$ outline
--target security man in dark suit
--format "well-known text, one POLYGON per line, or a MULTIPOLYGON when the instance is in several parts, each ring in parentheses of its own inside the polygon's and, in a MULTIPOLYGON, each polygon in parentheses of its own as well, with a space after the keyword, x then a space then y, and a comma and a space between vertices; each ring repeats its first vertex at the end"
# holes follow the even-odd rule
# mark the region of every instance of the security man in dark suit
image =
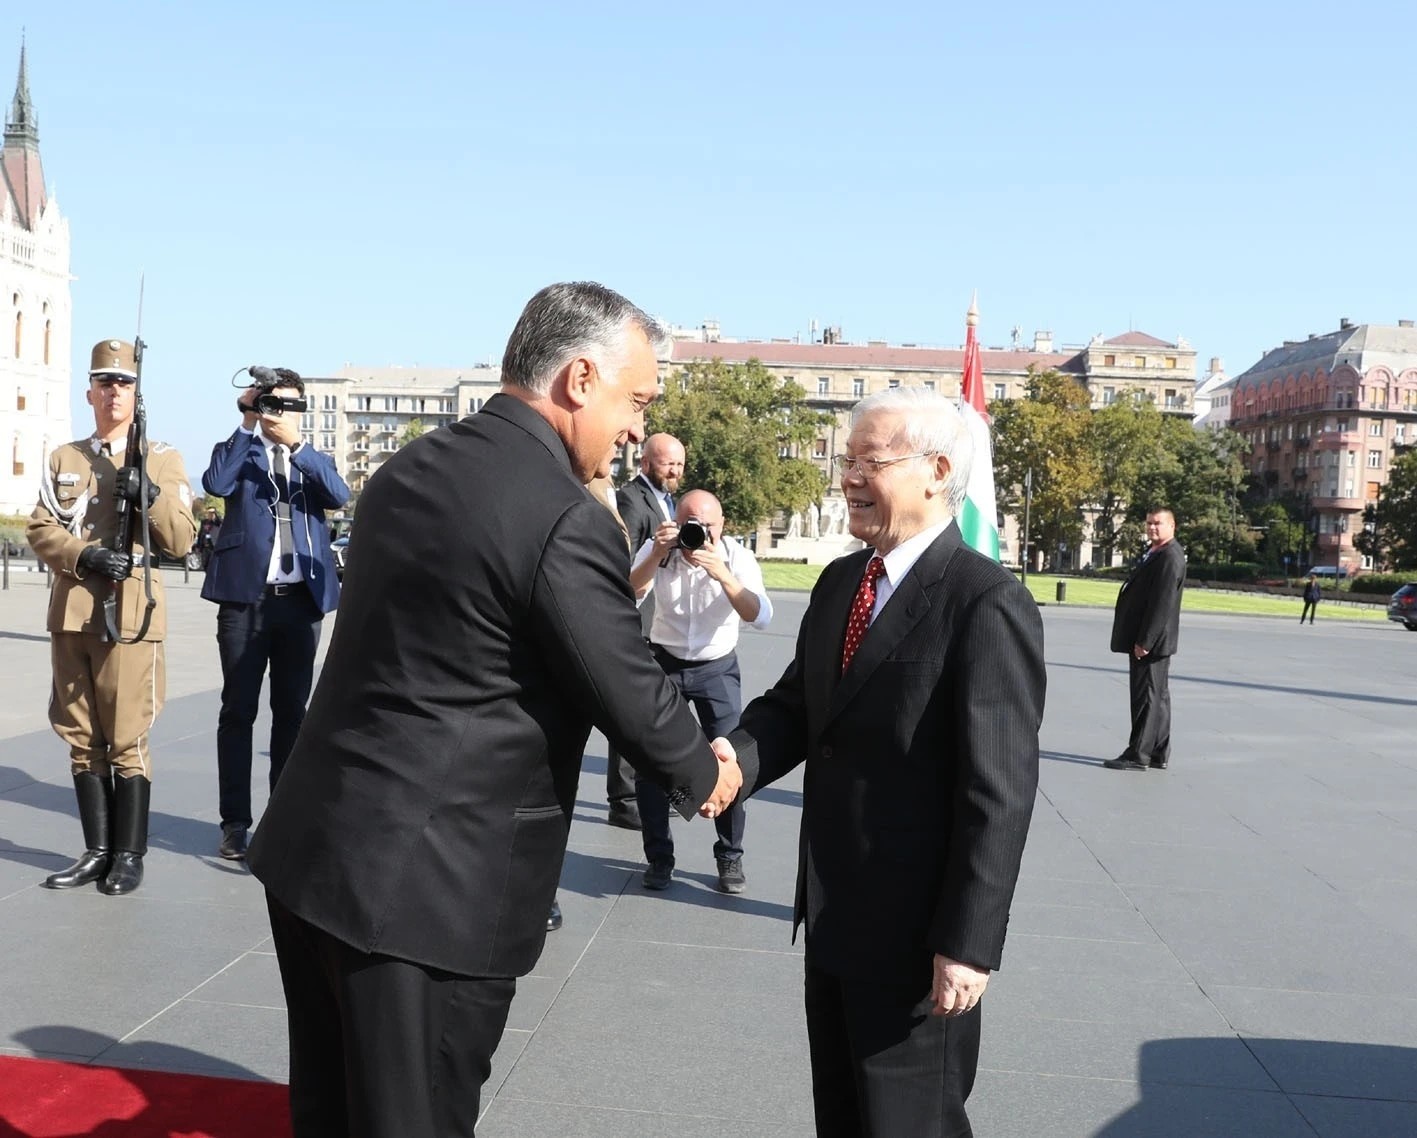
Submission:
POLYGON ((205 492, 225 499, 225 516, 208 563, 201 596, 219 604, 217 635, 223 675, 222 703, 217 732, 220 826, 219 856, 234 860, 244 859, 252 820, 251 787, 252 737, 263 681, 269 668, 271 719, 269 783, 274 787, 298 733, 309 696, 323 617, 337 606, 340 586, 332 559, 326 511, 342 508, 351 494, 331 458, 300 438, 300 410, 258 412, 254 401, 263 394, 287 401, 303 401, 304 384, 297 372, 275 368, 278 383, 251 386, 236 400, 243 420, 231 437, 216 445, 202 481, 205 492))
POLYGON ((337 626, 307 717, 250 848, 249 865, 265 886, 288 1009, 293 1137, 434 1138, 474 1132, 481 1094, 517 983, 542 951, 575 803, 582 755, 592 724, 665 788, 679 813, 717 816, 742 784, 736 762, 719 758, 643 641, 629 583, 629 552, 610 512, 585 489, 626 442, 641 439, 645 408, 657 397, 656 322, 621 296, 595 283, 549 285, 530 299, 510 337, 502 365, 503 388, 477 414, 418 438, 388 458, 361 495, 337 626))
POLYGON ((980 1039, 980 997, 999 962, 1038 780, 1038 737, 1045 692, 1042 624, 1035 602, 1009 571, 965 546, 954 520, 968 485, 974 447, 955 404, 923 388, 896 388, 858 403, 844 454, 837 459, 852 535, 871 548, 839 558, 822 572, 800 626, 794 659, 775 686, 748 706, 730 739, 742 763, 745 795, 804 765, 803 811, 794 923, 806 927, 805 998, 818 1138, 955 1138, 972 1133, 964 1105, 974 1082, 980 1039))
MULTIPOLYGON (((662 432, 649 436, 642 449, 639 474, 615 492, 618 512, 628 533, 632 554, 652 537, 661 524, 675 520, 677 505, 675 495, 681 484, 686 458, 685 448, 676 437, 662 432)), ((633 769, 611 745, 607 759, 607 795, 610 824, 639 831, 642 825, 633 769)), ((648 642, 657 602, 652 593, 641 604, 641 627, 648 642)))
POLYGON ((1148 548, 1118 593, 1110 644, 1111 651, 1128 654, 1131 724, 1129 746, 1116 758, 1102 763, 1108 769, 1135 771, 1150 769, 1165 770, 1169 764, 1171 711, 1168 680, 1170 659, 1177 649, 1181 600, 1186 571, 1185 549, 1175 540, 1176 518, 1169 508, 1160 507, 1150 510, 1146 517, 1148 548))

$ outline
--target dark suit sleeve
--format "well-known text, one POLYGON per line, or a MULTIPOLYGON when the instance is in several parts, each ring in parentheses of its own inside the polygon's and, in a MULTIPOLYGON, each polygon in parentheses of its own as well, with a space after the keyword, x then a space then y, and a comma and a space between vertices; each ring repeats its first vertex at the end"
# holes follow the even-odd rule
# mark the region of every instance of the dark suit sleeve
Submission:
POLYGON ((718 780, 718 763, 691 711, 646 648, 626 573, 626 549, 609 511, 584 494, 581 501, 567 509, 553 528, 536 569, 532 605, 540 649, 564 685, 565 697, 583 706, 593 722, 638 771, 653 779, 669 793, 671 803, 687 819, 711 796, 718 780))
POLYGON ((232 496, 235 492, 240 471, 253 445, 261 445, 257 436, 238 429, 227 439, 214 447, 209 465, 202 478, 202 485, 206 493, 224 498, 232 496))
POLYGON ((793 660, 773 687, 752 701, 743 711, 738 726, 728 737, 735 749, 745 779, 738 798, 745 799, 789 772, 806 759, 807 747, 807 713, 804 684, 805 647, 807 634, 824 582, 832 572, 829 567, 818 579, 799 627, 793 660))
POLYGON ((345 505, 351 495, 347 485, 339 475, 333 458, 319 451, 307 443, 291 454, 291 462, 305 477, 304 486, 309 507, 327 510, 336 510, 345 505))
POLYGON ((929 930, 929 943, 935 952, 981 968, 998 968, 1038 782, 1038 741, 1046 684, 1041 617, 1029 595, 1014 582, 1004 582, 982 594, 966 611, 953 651, 960 661, 952 718, 961 728, 951 760, 955 772, 952 799, 951 838, 941 890, 929 930))
POLYGON ((661 519, 659 512, 647 501, 647 495, 632 483, 618 489, 616 496, 618 509, 629 535, 631 549, 638 550, 645 541, 651 538, 661 519))
POLYGON ((1150 652, 1155 652, 1162 646, 1178 604, 1180 591, 1184 583, 1186 561, 1180 547, 1173 541, 1166 546, 1164 557, 1159 558, 1148 585, 1147 601, 1135 641, 1150 652))

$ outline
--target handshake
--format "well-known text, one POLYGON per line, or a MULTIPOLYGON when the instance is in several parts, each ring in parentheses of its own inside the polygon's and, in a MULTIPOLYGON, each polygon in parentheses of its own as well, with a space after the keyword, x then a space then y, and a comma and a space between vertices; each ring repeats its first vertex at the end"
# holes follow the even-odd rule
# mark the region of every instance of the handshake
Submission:
POLYGON ((735 750, 726 738, 721 736, 712 740, 710 746, 719 761, 719 778, 713 794, 699 809, 700 816, 712 819, 724 812, 732 803, 743 783, 743 776, 737 761, 735 750))

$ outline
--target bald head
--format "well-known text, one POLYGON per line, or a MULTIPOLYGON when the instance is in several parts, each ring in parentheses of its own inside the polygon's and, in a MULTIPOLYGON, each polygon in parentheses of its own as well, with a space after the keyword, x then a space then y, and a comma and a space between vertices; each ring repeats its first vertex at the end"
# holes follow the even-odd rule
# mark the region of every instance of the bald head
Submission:
POLYGON ((641 472, 654 487, 662 492, 676 493, 683 475, 685 460, 685 449, 680 441, 666 433, 655 433, 644 442, 641 460, 641 472))
POLYGON ((679 503, 676 513, 676 520, 680 525, 689 520, 696 520, 715 531, 715 537, 721 529, 723 518, 721 505, 716 496, 705 490, 694 490, 685 494, 679 503))

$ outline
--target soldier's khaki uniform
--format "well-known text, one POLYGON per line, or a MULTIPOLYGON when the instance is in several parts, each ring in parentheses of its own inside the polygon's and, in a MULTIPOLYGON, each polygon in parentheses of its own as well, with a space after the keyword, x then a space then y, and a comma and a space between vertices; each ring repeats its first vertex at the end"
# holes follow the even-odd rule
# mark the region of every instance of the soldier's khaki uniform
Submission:
MULTIPOLYGON (((118 511, 113 492, 116 470, 127 463, 120 439, 116 456, 92 437, 65 444, 51 452, 40 499, 26 530, 30 545, 53 572, 47 627, 51 635, 54 682, 49 711, 54 730, 71 747, 72 771, 152 778, 147 736, 164 700, 165 686, 163 642, 167 633, 161 574, 153 567, 153 595, 157 603, 143 639, 134 645, 107 641, 102 606, 116 585, 102 574, 81 574, 76 562, 86 545, 110 544, 117 531, 118 511)), ((148 478, 162 490, 148 511, 152 546, 171 555, 185 555, 195 538, 191 488, 179 452, 156 441, 148 445, 148 478)), ((117 585, 119 631, 124 638, 133 638, 141 627, 146 606, 140 510, 133 508, 133 575, 117 585)))

